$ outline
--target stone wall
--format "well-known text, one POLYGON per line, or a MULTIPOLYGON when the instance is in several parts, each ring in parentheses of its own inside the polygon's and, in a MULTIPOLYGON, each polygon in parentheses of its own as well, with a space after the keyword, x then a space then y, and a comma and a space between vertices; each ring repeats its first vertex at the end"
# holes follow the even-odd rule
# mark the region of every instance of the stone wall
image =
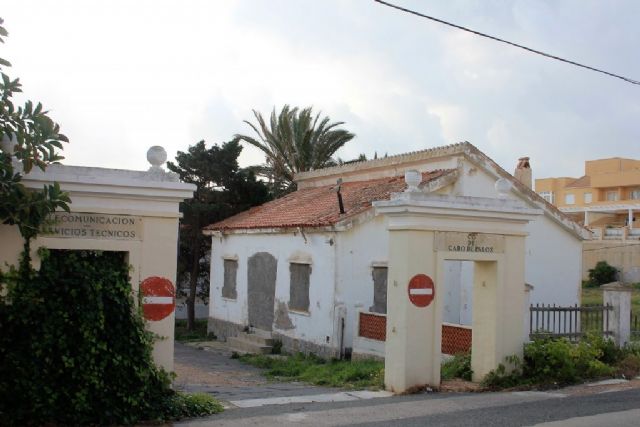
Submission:
POLYGON ((220 340, 226 341, 230 337, 234 337, 238 336, 240 332, 244 331, 246 327, 245 325, 238 324, 215 318, 209 317, 207 329, 208 333, 212 333, 220 340))
POLYGON ((306 354, 312 354, 326 359, 337 358, 340 356, 340 352, 338 348, 334 348, 330 346, 321 345, 307 341, 295 338, 292 338, 282 334, 275 332, 272 335, 274 340, 278 340, 282 342, 282 350, 287 353, 296 353, 300 352, 306 354))

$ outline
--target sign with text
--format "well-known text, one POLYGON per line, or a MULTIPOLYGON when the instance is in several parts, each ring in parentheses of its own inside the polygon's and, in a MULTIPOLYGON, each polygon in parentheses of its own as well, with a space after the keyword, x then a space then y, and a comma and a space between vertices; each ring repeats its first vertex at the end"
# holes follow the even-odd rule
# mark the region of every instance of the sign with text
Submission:
POLYGON ((440 251, 475 253, 504 253, 504 236, 500 235, 473 232, 469 233, 461 232, 437 232, 434 246, 435 250, 440 251))
POLYGON ((49 223, 43 228, 43 237, 54 237, 88 239, 117 240, 142 240, 142 218, 140 217, 125 215, 114 215, 94 213, 60 212, 56 212, 49 217, 49 223))

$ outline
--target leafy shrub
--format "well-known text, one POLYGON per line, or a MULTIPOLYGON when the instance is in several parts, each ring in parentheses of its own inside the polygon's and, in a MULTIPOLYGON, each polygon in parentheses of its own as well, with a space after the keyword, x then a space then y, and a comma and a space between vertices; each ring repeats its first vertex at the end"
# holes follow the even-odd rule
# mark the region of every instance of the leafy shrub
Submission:
POLYGON ((537 340, 524 346, 523 361, 513 355, 508 359, 511 369, 501 365, 484 378, 483 385, 490 388, 499 388, 512 387, 520 385, 537 385, 550 386, 574 384, 587 379, 613 375, 617 369, 610 365, 615 363, 622 357, 620 352, 611 341, 592 335, 576 344, 572 343, 565 338, 537 340))
POLYGON ((151 353, 153 336, 145 330, 144 322, 134 303, 128 277, 129 273, 123 253, 91 251, 41 251, 41 271, 12 272, 4 275, 8 293, 0 302, 0 415, 3 424, 14 425, 60 424, 65 425, 98 424, 102 425, 131 424, 143 420, 161 420, 186 416, 205 407, 200 399, 181 395, 171 390, 169 374, 154 365, 151 353))
POLYGON ((611 266, 605 261, 599 261, 593 269, 589 269, 589 282, 593 285, 598 286, 616 281, 617 271, 615 267, 611 266))
POLYGON ((463 379, 471 382, 473 372, 471 368, 471 353, 460 353, 443 363, 441 369, 441 377, 443 380, 457 378, 463 379))
POLYGON ((604 356, 600 341, 594 345, 588 338, 577 344, 573 344, 564 338, 535 341, 525 346, 522 375, 533 382, 541 384, 556 384, 563 385, 576 383, 584 379, 610 375, 615 371, 605 363, 600 359, 604 356))

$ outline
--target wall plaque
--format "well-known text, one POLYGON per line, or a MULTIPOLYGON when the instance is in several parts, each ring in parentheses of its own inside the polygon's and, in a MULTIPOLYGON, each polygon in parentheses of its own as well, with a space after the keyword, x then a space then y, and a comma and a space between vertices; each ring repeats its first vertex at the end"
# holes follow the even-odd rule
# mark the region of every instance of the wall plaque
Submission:
POLYGON ((504 253, 504 236, 500 235, 473 232, 469 233, 459 232, 437 232, 435 238, 435 250, 440 251, 475 253, 504 253))
POLYGON ((143 221, 141 217, 125 215, 114 215, 94 213, 64 212, 56 212, 50 216, 49 221, 43 229, 42 237, 54 237, 88 239, 117 240, 142 240, 142 225, 143 221))

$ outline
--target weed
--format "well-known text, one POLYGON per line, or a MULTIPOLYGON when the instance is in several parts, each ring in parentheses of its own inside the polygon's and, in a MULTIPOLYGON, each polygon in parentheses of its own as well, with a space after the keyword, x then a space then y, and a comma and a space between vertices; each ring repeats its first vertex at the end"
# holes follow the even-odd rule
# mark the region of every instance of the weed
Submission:
POLYGON ((444 380, 458 378, 471 381, 473 372, 471 368, 471 353, 460 353, 443 363, 441 369, 441 378, 444 380))
POLYGON ((384 377, 384 367, 383 362, 368 360, 355 361, 335 360, 328 361, 316 356, 299 353, 294 355, 283 357, 272 357, 264 355, 248 355, 240 356, 241 361, 266 370, 265 377, 286 381, 300 381, 318 385, 355 389, 378 389, 383 387, 384 377))

